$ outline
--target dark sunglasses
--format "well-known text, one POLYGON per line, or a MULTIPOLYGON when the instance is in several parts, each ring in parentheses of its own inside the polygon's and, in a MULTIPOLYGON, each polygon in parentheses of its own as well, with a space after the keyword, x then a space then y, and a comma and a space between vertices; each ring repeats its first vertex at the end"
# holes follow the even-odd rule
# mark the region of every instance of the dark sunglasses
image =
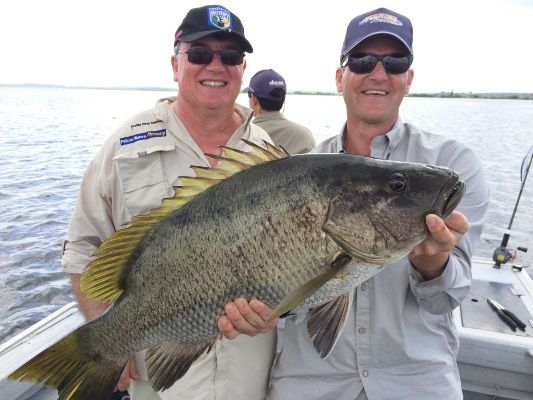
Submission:
POLYGON ((218 54, 223 64, 233 66, 242 64, 244 59, 245 53, 241 51, 232 49, 225 49, 218 51, 211 50, 210 48, 204 47, 195 47, 185 51, 178 51, 178 53, 183 53, 187 54, 189 62, 193 64, 210 64, 212 61, 215 54, 218 54))
POLYGON ((372 54, 360 54, 356 53, 354 54, 350 54, 343 64, 343 67, 348 66, 351 72, 359 74, 366 74, 372 72, 379 61, 381 61, 387 74, 401 74, 408 71, 412 63, 413 59, 411 55, 397 54, 386 54, 382 55, 372 54))

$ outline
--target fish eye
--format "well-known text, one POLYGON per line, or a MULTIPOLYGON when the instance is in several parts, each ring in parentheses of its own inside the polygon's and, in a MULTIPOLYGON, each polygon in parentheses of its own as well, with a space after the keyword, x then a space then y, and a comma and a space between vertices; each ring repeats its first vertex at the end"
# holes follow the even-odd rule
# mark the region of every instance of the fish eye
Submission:
POLYGON ((408 182, 407 178, 404 174, 400 173, 393 173, 389 178, 389 187, 393 190, 397 192, 399 192, 404 191, 407 187, 408 186, 408 182))

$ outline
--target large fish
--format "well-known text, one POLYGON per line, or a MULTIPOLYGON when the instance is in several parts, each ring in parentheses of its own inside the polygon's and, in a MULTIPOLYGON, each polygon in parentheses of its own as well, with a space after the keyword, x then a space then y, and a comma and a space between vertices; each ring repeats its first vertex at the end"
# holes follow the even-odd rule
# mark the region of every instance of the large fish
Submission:
POLYGON ((114 303, 103 315, 79 328, 16 370, 10 378, 39 381, 58 388, 60 399, 105 399, 109 397, 130 355, 142 349, 147 349, 146 361, 149 379, 155 390, 164 390, 185 374, 194 360, 211 348, 218 337, 217 321, 228 301, 237 297, 256 297, 275 308, 272 319, 298 306, 313 308, 308 319, 309 332, 321 357, 329 354, 342 329, 350 304, 348 292, 384 265, 395 262, 410 252, 427 234, 424 218, 429 212, 445 216, 457 205, 464 191, 464 185, 453 171, 445 168, 341 154, 314 154, 291 156, 268 144, 266 149, 248 142, 253 151, 247 153, 227 148, 215 168, 193 167, 197 177, 184 178, 174 197, 164 200, 161 207, 134 218, 128 228, 118 231, 103 243, 81 277, 81 289, 91 298, 114 303))

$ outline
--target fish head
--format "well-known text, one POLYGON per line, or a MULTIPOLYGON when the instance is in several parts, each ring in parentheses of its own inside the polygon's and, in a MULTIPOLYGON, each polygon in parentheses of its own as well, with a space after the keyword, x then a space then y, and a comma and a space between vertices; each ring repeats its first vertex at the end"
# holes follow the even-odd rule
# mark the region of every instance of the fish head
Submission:
POLYGON ((397 261, 406 255, 429 234, 425 221, 425 216, 431 213, 444 218, 457 206, 465 190, 465 185, 459 178, 457 173, 447 168, 414 163, 390 161, 358 156, 347 156, 346 163, 335 179, 336 184, 332 185, 337 190, 332 190, 326 221, 323 228, 348 254, 361 261, 374 264, 389 264, 397 261))

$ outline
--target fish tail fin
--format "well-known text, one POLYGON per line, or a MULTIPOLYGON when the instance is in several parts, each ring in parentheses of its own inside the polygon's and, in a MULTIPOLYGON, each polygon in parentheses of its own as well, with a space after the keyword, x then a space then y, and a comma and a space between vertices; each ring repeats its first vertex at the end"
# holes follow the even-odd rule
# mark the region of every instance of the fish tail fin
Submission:
POLYGON ((21 366, 8 377, 12 380, 22 380, 42 383, 46 386, 58 388, 59 400, 111 399, 113 391, 125 366, 127 359, 119 363, 103 357, 94 351, 87 351, 86 346, 82 346, 82 334, 79 329, 42 352, 21 366))

